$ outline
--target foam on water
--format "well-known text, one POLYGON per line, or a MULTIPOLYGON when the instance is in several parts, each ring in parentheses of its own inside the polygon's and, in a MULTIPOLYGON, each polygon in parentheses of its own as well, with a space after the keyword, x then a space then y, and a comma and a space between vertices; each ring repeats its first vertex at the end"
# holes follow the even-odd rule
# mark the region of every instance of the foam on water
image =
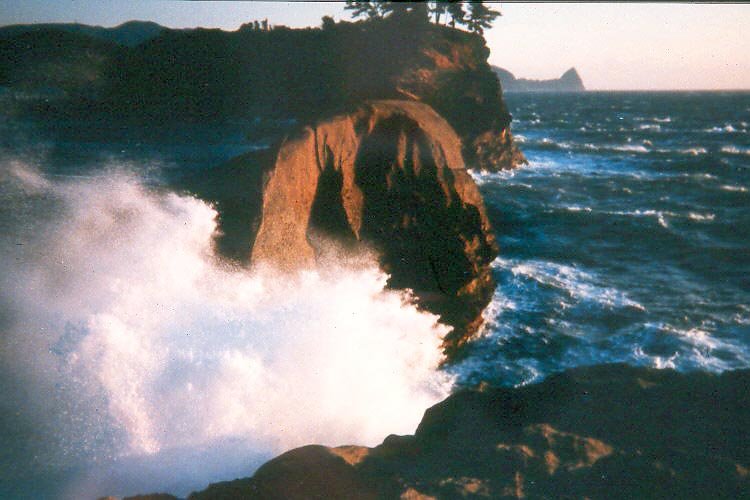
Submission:
POLYGON ((232 479, 241 463, 244 476, 252 472, 246 462, 251 454, 267 458, 289 448, 310 443, 375 445, 390 433, 412 433, 426 408, 448 394, 452 380, 436 369, 441 359, 439 341, 447 332, 432 315, 418 312, 407 295, 384 290, 387 277, 372 263, 361 262, 284 277, 269 269, 252 271, 229 266, 213 258, 212 245, 216 213, 208 204, 191 197, 147 189, 136 176, 120 172, 88 179, 52 182, 20 161, 4 164, 0 193, 12 221, 1 221, 12 230, 2 241, 0 301, 4 318, 1 356, 4 367, 22 382, 39 426, 54 429, 53 436, 34 450, 40 462, 99 467, 118 461, 131 463, 134 474, 114 484, 93 472, 61 496, 75 497, 134 493, 174 483, 181 494, 201 486, 194 481, 232 479), (230 440, 234 453, 215 453, 207 465, 203 452, 219 449, 230 440))
POLYGON ((743 186, 731 185, 722 185, 721 188, 723 190, 733 192, 748 192, 748 188, 743 186))
POLYGON ((731 145, 733 146, 722 146, 720 151, 726 154, 737 155, 750 155, 750 148, 744 148, 731 145))
POLYGON ((609 308, 630 307, 640 310, 644 310, 643 306, 629 299, 627 295, 613 288, 598 285, 596 277, 573 266, 564 265, 552 262, 532 260, 520 261, 498 257, 493 263, 493 268, 510 270, 513 275, 533 280, 543 285, 552 287, 562 290, 572 299, 576 301, 592 301, 609 308))

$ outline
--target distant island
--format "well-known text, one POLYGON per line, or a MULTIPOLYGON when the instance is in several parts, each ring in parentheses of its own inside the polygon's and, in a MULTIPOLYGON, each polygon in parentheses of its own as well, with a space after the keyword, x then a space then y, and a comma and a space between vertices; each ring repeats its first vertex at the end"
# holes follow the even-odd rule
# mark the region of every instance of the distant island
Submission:
POLYGON ((492 66, 493 71, 497 74, 500 80, 502 87, 505 92, 582 92, 586 90, 580 76, 575 68, 570 68, 559 79, 537 80, 521 78, 516 78, 514 74, 507 70, 496 66, 492 66))

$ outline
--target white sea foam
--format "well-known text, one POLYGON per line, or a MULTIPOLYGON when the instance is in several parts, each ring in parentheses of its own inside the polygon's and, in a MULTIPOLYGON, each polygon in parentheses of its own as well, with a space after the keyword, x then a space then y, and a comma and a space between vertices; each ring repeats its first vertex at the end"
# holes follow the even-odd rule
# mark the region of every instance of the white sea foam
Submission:
MULTIPOLYGON (((590 207, 576 205, 561 206, 561 209, 572 212, 577 212, 596 213, 600 214, 639 217, 654 217, 661 226, 665 228, 669 228, 667 217, 681 217, 680 215, 674 212, 649 209, 643 210, 639 209, 623 211, 595 210, 590 207)), ((707 220, 711 220, 712 214, 705 216, 707 220)), ((693 214, 689 217, 698 216, 698 214, 693 214)))
POLYGON ((721 146, 721 152, 728 154, 737 155, 750 155, 750 148, 743 148, 736 146, 721 146))
POLYGON ((509 270, 513 275, 533 280, 541 284, 563 290, 573 299, 577 301, 592 301, 611 308, 618 307, 630 307, 640 310, 646 310, 643 306, 627 297, 625 293, 613 288, 601 284, 599 279, 592 274, 580 270, 575 267, 546 261, 505 259, 499 256, 493 263, 493 267, 509 270))
POLYGON ((3 165, 0 191, 9 218, 1 223, 14 229, 0 240, 0 311, 4 317, 0 355, 3 365, 21 379, 30 400, 43 409, 33 412, 42 427, 55 429, 55 441, 65 444, 58 454, 64 463, 116 460, 140 463, 138 475, 124 479, 123 491, 100 491, 105 478, 93 476, 70 497, 129 494, 158 486, 145 483, 146 478, 169 477, 183 488, 196 487, 189 478, 232 479, 239 457, 243 465, 251 452, 267 457, 289 448, 309 443, 374 445, 390 433, 412 433, 426 408, 446 395, 452 382, 436 368, 440 361, 440 338, 448 331, 431 315, 418 312, 404 294, 384 290, 386 276, 372 264, 282 276, 269 269, 251 272, 218 262, 212 255, 212 236, 216 230, 214 209, 196 198, 147 189, 132 174, 111 174, 83 181, 52 182, 18 162, 3 165), (234 442, 235 453, 216 453, 207 464, 204 459, 185 460, 234 442))
POLYGON ((689 346, 690 362, 703 369, 718 371, 728 370, 733 368, 732 364, 715 355, 719 351, 730 353, 745 366, 750 362, 746 348, 732 341, 716 337, 702 327, 679 328, 667 323, 645 323, 646 328, 653 329, 667 335, 673 336, 689 346))
POLYGON ((748 192, 748 188, 743 186, 731 185, 722 185, 720 188, 723 190, 733 192, 748 192))
MULTIPOLYGON (((692 147, 690 148, 686 148, 677 150, 678 153, 683 154, 695 156, 707 154, 706 148, 700 147, 692 147)), ((673 151, 667 150, 666 152, 675 152, 673 151)))
POLYGON ((691 220, 698 221, 713 221, 715 218, 715 214, 710 213, 702 214, 694 212, 690 212, 688 216, 691 220))

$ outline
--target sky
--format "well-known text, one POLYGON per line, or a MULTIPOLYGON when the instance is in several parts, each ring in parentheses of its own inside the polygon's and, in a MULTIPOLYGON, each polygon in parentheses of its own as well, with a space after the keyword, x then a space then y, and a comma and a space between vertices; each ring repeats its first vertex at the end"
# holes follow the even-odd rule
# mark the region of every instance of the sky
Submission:
MULTIPOLYGON (((490 63, 507 68, 518 77, 542 79, 559 77, 565 70, 575 66, 588 88, 594 90, 628 90, 750 89, 750 4, 640 3, 518 3, 502 2, 496 5, 503 14, 485 34, 491 51, 490 63)), ((267 18, 271 24, 282 24, 292 27, 319 26, 321 17, 329 14, 337 20, 350 18, 342 2, 223 2, 136 0, 61 1, 35 0, 0 0, 0 25, 45 22, 76 22, 106 26, 114 26, 130 19, 150 20, 174 28, 204 26, 233 30, 250 20, 267 18)))

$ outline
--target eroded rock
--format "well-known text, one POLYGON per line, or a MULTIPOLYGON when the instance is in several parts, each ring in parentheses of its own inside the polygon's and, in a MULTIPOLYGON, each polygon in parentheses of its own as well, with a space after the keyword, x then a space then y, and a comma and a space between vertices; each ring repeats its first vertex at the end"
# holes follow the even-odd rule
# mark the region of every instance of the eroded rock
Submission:
POLYGON ((351 113, 338 116, 303 129, 282 142, 264 188, 259 228, 252 247, 251 263, 274 266, 287 271, 313 266, 340 252, 364 247, 375 252, 383 269, 390 275, 389 287, 413 290, 421 307, 440 316, 443 322, 455 328, 446 341, 446 347, 451 351, 481 326, 481 312, 491 299, 495 285, 488 266, 497 254, 497 248, 480 193, 465 168, 460 139, 446 121, 424 103, 385 100, 364 104, 351 113))

